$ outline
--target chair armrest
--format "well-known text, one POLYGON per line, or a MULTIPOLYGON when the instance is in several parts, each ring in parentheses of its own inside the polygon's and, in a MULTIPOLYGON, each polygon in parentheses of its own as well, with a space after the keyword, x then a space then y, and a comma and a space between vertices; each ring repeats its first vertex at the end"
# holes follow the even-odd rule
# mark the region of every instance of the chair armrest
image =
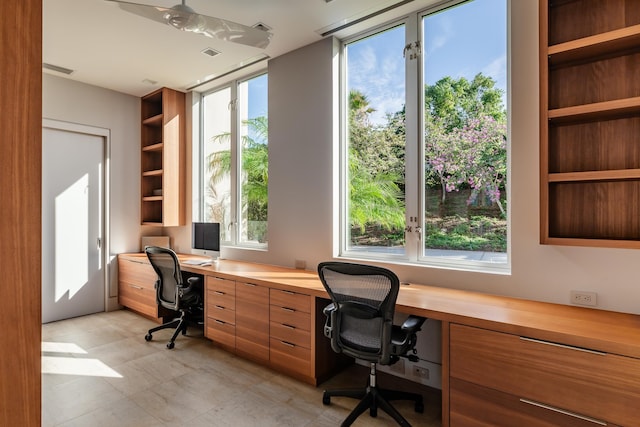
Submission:
POLYGON ((323 309, 323 314, 328 317, 330 316, 332 312, 336 309, 334 304, 332 302, 323 309))
POLYGON ((423 324, 427 319, 419 316, 410 315, 401 326, 401 330, 406 331, 410 333, 414 333, 419 331, 423 324))
POLYGON ((331 339, 333 336, 333 331, 332 322, 333 314, 336 310, 336 306, 332 303, 328 304, 323 310, 323 314, 326 316, 325 323, 323 330, 323 332, 326 337, 331 339))

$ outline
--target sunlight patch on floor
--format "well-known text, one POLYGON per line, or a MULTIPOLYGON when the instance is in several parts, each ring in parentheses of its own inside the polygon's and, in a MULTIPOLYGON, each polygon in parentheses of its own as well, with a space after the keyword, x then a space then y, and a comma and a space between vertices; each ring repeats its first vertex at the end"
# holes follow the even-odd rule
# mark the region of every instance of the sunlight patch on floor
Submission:
MULTIPOLYGON (((43 374, 51 374, 106 377, 117 378, 122 378, 122 375, 98 359, 92 358, 80 358, 72 356, 60 355, 53 356, 47 355, 42 355, 42 361, 41 370, 43 374)), ((87 354, 87 352, 76 344, 72 343, 42 342, 42 351, 46 353, 87 354)))

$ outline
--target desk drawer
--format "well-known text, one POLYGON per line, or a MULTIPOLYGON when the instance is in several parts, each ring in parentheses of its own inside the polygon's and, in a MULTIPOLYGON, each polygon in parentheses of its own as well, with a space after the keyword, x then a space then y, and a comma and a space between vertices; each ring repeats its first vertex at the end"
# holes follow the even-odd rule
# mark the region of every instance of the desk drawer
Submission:
POLYGON ((296 345, 288 341, 270 338, 270 359, 271 365, 285 372, 297 373, 306 376, 311 376, 311 353, 309 349, 296 345))
POLYGON ((154 286, 157 279, 156 273, 148 262, 139 262, 121 259, 118 259, 118 279, 119 281, 137 285, 145 289, 154 290, 154 286))
POLYGON ((212 276, 206 276, 206 286, 208 290, 213 291, 217 291, 222 294, 229 295, 235 295, 235 281, 216 277, 212 276))
POLYGON ((151 288, 151 289, 140 286, 141 285, 120 281, 118 289, 118 300, 119 304, 123 305, 143 314, 153 317, 158 317, 158 309, 155 294, 155 289, 151 288))
POLYGON ((208 299, 207 306, 207 316, 210 321, 216 320, 220 320, 226 323, 230 324, 235 325, 235 311, 229 308, 215 304, 209 300, 208 299))
POLYGON ((457 379, 452 379, 450 385, 450 426, 455 427, 461 426, 468 427, 553 427, 557 426, 570 427, 597 427, 601 421, 597 419, 585 419, 578 415, 569 413, 550 407, 541 406, 532 402, 523 401, 516 396, 491 389, 457 379))
POLYGON ((309 331, 304 330, 291 326, 287 326, 279 323, 271 322, 270 327, 270 337, 276 340, 289 342, 305 348, 310 349, 311 340, 309 331))
POLYGON ((311 303, 311 297, 308 295, 277 289, 271 289, 270 294, 270 304, 292 309, 298 311, 310 313, 311 303))
POLYGON ((597 419, 605 417, 607 421, 627 426, 640 424, 640 413, 637 404, 640 400, 640 360, 632 358, 592 351, 473 327, 452 324, 450 331, 450 376, 526 399, 597 419))
POLYGON ((232 351, 235 350, 235 325, 219 320, 208 318, 207 321, 206 337, 210 339, 224 347, 226 347, 232 351))
POLYGON ((208 309, 216 306, 224 308, 231 310, 235 310, 236 302, 236 298, 234 294, 229 294, 222 291, 207 289, 207 296, 206 300, 208 309))
POLYGON ((311 323, 310 314, 307 312, 303 312, 288 308, 275 305, 270 305, 270 318, 271 322, 294 327, 306 331, 310 331, 311 327, 311 323))

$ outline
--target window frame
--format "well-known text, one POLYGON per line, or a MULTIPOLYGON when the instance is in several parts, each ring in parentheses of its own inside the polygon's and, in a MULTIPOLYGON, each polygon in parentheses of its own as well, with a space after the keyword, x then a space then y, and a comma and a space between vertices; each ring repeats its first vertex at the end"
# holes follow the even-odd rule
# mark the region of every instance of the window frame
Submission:
POLYGON ((508 275, 511 271, 511 114, 510 102, 511 94, 511 0, 505 0, 506 14, 506 44, 505 48, 506 60, 506 84, 505 103, 507 126, 507 177, 506 181, 507 207, 506 212, 507 234, 506 263, 496 263, 429 256, 425 254, 424 235, 415 233, 405 233, 405 254, 376 253, 351 249, 348 210, 348 161, 349 143, 348 132, 349 96, 347 84, 347 45, 381 33, 399 25, 405 25, 405 45, 418 40, 420 44, 420 54, 414 65, 410 65, 410 60, 405 58, 405 159, 418 159, 418 166, 409 167, 409 162, 405 162, 405 222, 409 225, 410 212, 418 212, 419 218, 418 224, 425 231, 425 214, 426 204, 424 190, 419 189, 425 181, 424 158, 425 154, 424 91, 424 75, 422 55, 424 51, 424 34, 422 22, 426 16, 464 4, 469 0, 453 0, 448 2, 415 11, 407 15, 340 40, 339 61, 340 130, 339 155, 339 234, 338 257, 343 259, 381 261, 391 263, 508 275))
POLYGON ((242 142, 241 127, 242 127, 240 113, 242 109, 238 107, 239 99, 240 85, 260 76, 268 76, 268 69, 262 69, 253 73, 241 76, 214 87, 200 94, 199 119, 201 124, 198 139, 199 147, 198 162, 199 166, 198 183, 198 217, 193 220, 204 221, 206 217, 205 210, 206 181, 207 175, 205 163, 205 130, 206 126, 205 109, 205 98, 210 95, 226 89, 230 89, 230 100, 228 106, 231 110, 229 127, 230 135, 231 166, 230 175, 230 215, 231 221, 228 225, 221 223, 220 227, 225 227, 229 232, 230 240, 221 240, 221 246, 257 250, 268 250, 268 242, 262 243, 241 240, 242 229, 238 225, 242 220, 242 195, 240 194, 242 178, 241 149, 242 142))

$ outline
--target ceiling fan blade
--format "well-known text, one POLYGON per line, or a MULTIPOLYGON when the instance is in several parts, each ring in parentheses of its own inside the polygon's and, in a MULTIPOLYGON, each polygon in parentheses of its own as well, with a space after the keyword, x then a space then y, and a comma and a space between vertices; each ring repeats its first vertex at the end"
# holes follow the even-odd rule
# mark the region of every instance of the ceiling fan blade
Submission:
POLYGON ((152 6, 134 3, 117 0, 105 0, 112 2, 117 3, 120 8, 126 11, 152 20, 160 23, 167 24, 165 17, 165 13, 171 9, 160 7, 152 6))
POLYGON ((209 37, 260 48, 267 48, 272 34, 266 31, 219 18, 203 15, 196 13, 189 7, 184 4, 174 6, 170 8, 152 6, 118 0, 105 0, 118 3, 119 7, 126 11, 160 23, 170 25, 180 30, 200 34, 209 37))
POLYGON ((272 33, 261 29, 247 26, 237 23, 214 17, 203 15, 198 15, 205 21, 205 28, 202 32, 202 34, 209 37, 260 48, 266 48, 270 42, 272 33))

